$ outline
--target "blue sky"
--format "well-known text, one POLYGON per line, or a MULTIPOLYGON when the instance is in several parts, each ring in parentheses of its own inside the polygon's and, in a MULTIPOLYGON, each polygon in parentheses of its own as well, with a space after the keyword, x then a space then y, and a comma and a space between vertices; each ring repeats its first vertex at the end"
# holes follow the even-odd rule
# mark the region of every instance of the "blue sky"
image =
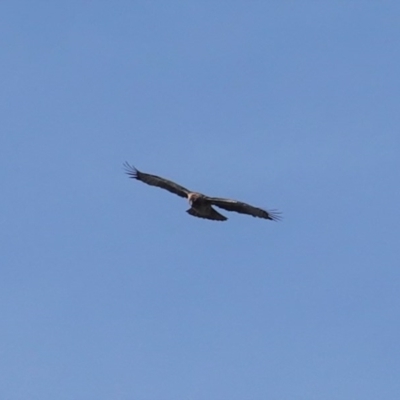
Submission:
POLYGON ((0 4, 1 86, 0 176, 4 192, 1 197, 0 362, 0 397, 9 400, 51 400, 300 399, 398 399, 400 395, 400 364, 399 179, 400 7, 396 2, 128 1, 4 1, 0 4), (124 161, 209 195, 234 198, 283 212, 284 221, 275 223, 223 211, 230 219, 222 224, 186 215, 187 201, 168 193, 128 179, 121 166, 124 161))

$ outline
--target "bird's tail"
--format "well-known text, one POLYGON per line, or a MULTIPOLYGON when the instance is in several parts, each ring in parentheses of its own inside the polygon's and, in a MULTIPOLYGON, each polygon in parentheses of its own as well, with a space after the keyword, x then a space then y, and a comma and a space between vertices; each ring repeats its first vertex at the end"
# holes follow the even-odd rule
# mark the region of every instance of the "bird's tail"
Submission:
POLYGON ((189 208, 186 212, 193 216, 206 219, 218 221, 226 221, 227 219, 226 217, 221 214, 211 207, 207 207, 205 210, 194 207, 189 208))

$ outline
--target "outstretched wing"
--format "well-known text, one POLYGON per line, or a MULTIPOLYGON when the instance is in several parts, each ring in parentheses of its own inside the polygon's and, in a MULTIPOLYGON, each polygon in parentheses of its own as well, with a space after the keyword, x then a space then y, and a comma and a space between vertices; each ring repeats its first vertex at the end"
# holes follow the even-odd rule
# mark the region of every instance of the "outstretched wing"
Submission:
POLYGON ((245 203, 230 199, 217 198, 213 198, 207 197, 207 201, 216 206, 228 211, 232 211, 253 216, 270 220, 277 221, 281 219, 279 212, 275 210, 267 211, 263 209, 255 207, 245 203))
POLYGON ((125 161, 124 166, 127 174, 132 178, 136 179, 145 183, 149 185, 159 187, 175 194, 181 197, 186 198, 190 191, 182 186, 179 185, 174 182, 158 176, 154 175, 148 174, 141 172, 134 167, 125 161))

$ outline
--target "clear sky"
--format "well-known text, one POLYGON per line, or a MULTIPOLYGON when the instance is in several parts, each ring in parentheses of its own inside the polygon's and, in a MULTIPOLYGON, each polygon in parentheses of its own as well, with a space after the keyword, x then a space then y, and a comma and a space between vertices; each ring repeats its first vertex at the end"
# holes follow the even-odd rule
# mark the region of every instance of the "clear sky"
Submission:
POLYGON ((1 88, 0 176, 1 180, 0 325, 0 398, 7 400, 164 400, 330 399, 396 400, 400 399, 400 188, 400 3, 391 1, 4 1, 0 2, 1 88), (121 166, 125 160, 142 170, 172 179, 189 188, 214 196, 233 198, 283 212, 284 220, 278 223, 222 211, 230 219, 222 223, 189 217, 187 200, 127 178, 121 166))

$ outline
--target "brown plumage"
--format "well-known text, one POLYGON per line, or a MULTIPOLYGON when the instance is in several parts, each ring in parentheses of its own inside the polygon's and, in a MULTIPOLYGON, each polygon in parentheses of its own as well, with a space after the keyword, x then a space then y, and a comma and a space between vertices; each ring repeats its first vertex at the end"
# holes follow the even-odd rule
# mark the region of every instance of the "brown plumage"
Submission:
POLYGON ((232 211, 274 221, 280 220, 280 214, 277 210, 269 211, 255 207, 245 203, 230 199, 209 197, 200 193, 190 191, 184 187, 179 185, 174 182, 158 176, 141 172, 126 162, 124 165, 126 172, 130 177, 143 182, 149 185, 159 187, 175 194, 183 198, 187 198, 191 207, 187 212, 191 215, 196 217, 219 221, 225 221, 227 218, 214 209, 213 205, 228 211, 232 211))

